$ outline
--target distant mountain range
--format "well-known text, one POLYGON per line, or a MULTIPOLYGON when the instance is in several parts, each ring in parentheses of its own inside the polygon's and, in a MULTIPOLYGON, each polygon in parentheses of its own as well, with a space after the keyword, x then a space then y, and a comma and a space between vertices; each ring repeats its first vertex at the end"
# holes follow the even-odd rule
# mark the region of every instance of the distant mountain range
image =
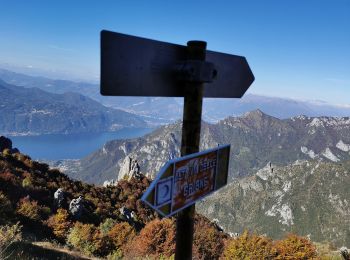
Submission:
MULTIPOLYGON (((182 108, 183 100, 179 98, 133 97, 111 97, 101 96, 99 92, 99 85, 81 82, 75 82, 64 80, 55 80, 42 77, 35 77, 13 72, 8 70, 0 69, 0 78, 10 84, 27 87, 36 87, 54 93, 76 92, 89 97, 107 106, 119 109, 146 117, 146 121, 156 125, 170 123, 174 122, 182 117, 182 108)), ((299 115, 314 116, 350 116, 350 107, 335 106, 324 102, 301 101, 290 99, 247 94, 241 99, 205 99, 203 110, 203 120, 209 122, 214 123, 229 116, 238 116, 252 110, 259 109, 270 115, 283 119, 299 115)))
MULTIPOLYGON (((215 147, 219 144, 231 144, 230 167, 229 177, 230 181, 237 177, 250 176, 269 162, 279 165, 285 165, 301 159, 318 160, 334 162, 339 162, 350 159, 350 117, 341 118, 325 117, 310 117, 300 116, 282 120, 268 115, 259 110, 255 110, 238 117, 230 117, 215 124, 210 124, 203 122, 201 136, 201 150, 215 147)), ((178 157, 181 138, 181 121, 176 123, 164 126, 145 136, 140 138, 125 140, 116 140, 108 142, 100 149, 87 157, 74 162, 74 171, 71 176, 88 182, 101 184, 107 179, 116 179, 123 161, 126 156, 136 159, 140 165, 142 172, 153 178, 167 160, 178 157)))
POLYGON ((197 211, 211 219, 216 219, 218 224, 223 227, 226 232, 240 233, 245 229, 253 230, 258 233, 280 239, 287 231, 310 237, 311 241, 328 241, 338 246, 350 245, 350 171, 350 160, 340 163, 312 161, 297 161, 286 166, 268 165, 258 171, 252 176, 236 180, 211 196, 196 205, 197 211))
MULTIPOLYGON (((265 114, 258 109, 239 117, 230 117, 215 124, 202 123, 201 150, 214 147, 220 144, 231 144, 229 184, 221 190, 196 205, 198 212, 218 223, 227 232, 240 234, 243 230, 247 229, 279 239, 287 232, 291 232, 310 237, 313 241, 328 241, 338 246, 348 245, 350 241, 350 212, 349 207, 350 187, 350 118, 316 117, 299 116, 282 120, 265 114)), ((102 148, 82 160, 59 163, 58 167, 66 166, 65 171, 72 177, 92 183, 102 184, 104 180, 117 179, 120 168, 124 165, 126 156, 136 159, 140 165, 141 171, 153 178, 166 161, 179 156, 181 123, 177 122, 157 129, 152 133, 141 138, 125 140, 117 140, 106 143, 102 148)))
POLYGON ((126 127, 146 127, 147 123, 139 116, 115 109, 106 107, 95 101, 87 97, 80 94, 69 92, 62 94, 56 94, 50 93, 38 88, 25 88, 12 85, 0 80, 0 96, 1 100, 0 107, 0 134, 14 135, 60 134, 114 131, 126 127))

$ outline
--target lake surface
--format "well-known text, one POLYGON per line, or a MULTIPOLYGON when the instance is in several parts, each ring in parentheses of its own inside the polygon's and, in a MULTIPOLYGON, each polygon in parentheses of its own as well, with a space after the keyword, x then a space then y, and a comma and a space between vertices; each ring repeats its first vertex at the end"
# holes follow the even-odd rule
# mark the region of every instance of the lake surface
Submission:
POLYGON ((13 143, 13 147, 17 147, 22 153, 27 154, 33 159, 57 160, 64 159, 79 159, 86 156, 96 150, 100 148, 108 141, 118 139, 124 139, 140 137, 154 130, 149 128, 141 128, 133 129, 128 128, 114 132, 79 134, 72 134, 68 135, 58 134, 34 136, 9 136, 13 143))

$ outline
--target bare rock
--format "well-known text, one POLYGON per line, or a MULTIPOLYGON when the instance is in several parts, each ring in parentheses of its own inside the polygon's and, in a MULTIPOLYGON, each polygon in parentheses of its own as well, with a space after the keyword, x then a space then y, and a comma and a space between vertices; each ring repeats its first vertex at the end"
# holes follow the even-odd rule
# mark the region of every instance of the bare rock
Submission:
POLYGON ((117 182, 116 180, 106 180, 105 182, 104 180, 103 187, 111 187, 116 186, 117 182))
POLYGON ((143 176, 142 175, 140 172, 140 167, 137 161, 137 160, 134 159, 128 156, 126 156, 120 169, 118 176, 118 181, 124 179, 130 180, 133 177, 139 179, 143 176))
POLYGON ((71 214, 75 219, 80 219, 84 211, 84 201, 82 196, 80 196, 77 198, 72 200, 70 203, 69 207, 69 211, 71 214))
POLYGON ((134 226, 135 224, 135 217, 136 217, 135 213, 131 210, 123 206, 119 210, 122 216, 130 225, 134 226))
POLYGON ((345 248, 347 247, 344 247, 340 248, 340 253, 343 259, 346 260, 350 260, 350 254, 349 249, 345 248))
POLYGON ((58 208, 62 208, 64 203, 65 195, 65 194, 62 188, 59 188, 54 194, 54 198, 55 206, 58 208))

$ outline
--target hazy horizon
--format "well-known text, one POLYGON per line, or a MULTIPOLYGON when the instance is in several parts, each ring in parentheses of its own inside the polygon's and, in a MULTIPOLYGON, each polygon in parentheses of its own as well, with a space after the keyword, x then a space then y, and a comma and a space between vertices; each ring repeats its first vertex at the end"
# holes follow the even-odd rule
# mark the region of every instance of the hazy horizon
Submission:
POLYGON ((322 100, 335 104, 349 104, 350 96, 350 76, 348 72, 350 65, 350 51, 348 47, 350 40, 350 2, 346 1, 329 2, 325 1, 290 2, 272 1, 263 3, 259 1, 245 2, 222 1, 216 4, 206 1, 200 3, 184 1, 165 3, 160 1, 144 2, 131 1, 120 3, 113 1, 96 2, 76 1, 44 2, 40 1, 20 2, 4 0, 2 4, 2 14, 0 21, 1 40, 0 45, 0 64, 22 68, 29 72, 36 73, 43 71, 50 77, 79 80, 83 79, 92 82, 99 82, 100 45, 100 30, 105 29, 122 33, 185 45, 188 40, 198 39, 208 41, 208 49, 223 52, 245 56, 256 78, 247 93, 307 100, 322 100))

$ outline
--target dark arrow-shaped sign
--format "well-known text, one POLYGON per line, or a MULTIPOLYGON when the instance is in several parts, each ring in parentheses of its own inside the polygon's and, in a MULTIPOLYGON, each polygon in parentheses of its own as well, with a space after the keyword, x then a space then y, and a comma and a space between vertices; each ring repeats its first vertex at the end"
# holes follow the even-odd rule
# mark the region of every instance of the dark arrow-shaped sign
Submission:
MULTIPOLYGON (((179 68, 183 62, 187 60, 186 46, 179 45, 153 40, 128 35, 107 31, 101 31, 101 94, 111 96, 148 96, 181 97, 185 96, 185 84, 182 84, 179 74, 179 68)), ((207 64, 201 64, 189 61, 186 65, 186 73, 194 73, 199 70, 210 69, 211 63, 215 68, 212 82, 204 91, 204 97, 239 98, 243 95, 254 80, 254 77, 245 57, 227 54, 211 51, 206 51, 206 58, 207 64)))

